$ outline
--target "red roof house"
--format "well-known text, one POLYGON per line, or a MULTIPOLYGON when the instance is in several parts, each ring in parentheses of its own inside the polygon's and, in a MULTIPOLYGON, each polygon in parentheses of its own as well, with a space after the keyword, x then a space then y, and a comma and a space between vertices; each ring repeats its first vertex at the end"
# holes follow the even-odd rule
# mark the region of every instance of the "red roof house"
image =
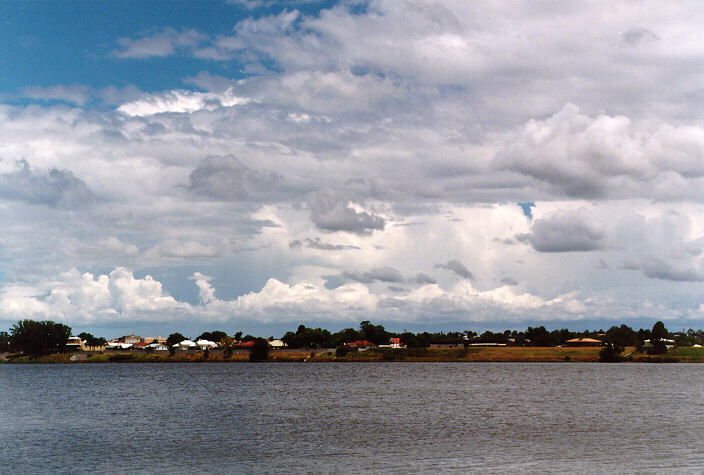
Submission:
POLYGON ((353 348, 365 348, 376 347, 377 345, 369 341, 365 340, 358 340, 349 343, 348 342, 346 346, 353 348))

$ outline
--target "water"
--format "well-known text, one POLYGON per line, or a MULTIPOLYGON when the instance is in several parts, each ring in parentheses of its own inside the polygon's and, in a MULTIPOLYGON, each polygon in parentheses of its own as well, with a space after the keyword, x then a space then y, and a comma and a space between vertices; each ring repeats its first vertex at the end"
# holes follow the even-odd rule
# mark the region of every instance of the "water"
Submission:
POLYGON ((581 472, 690 471, 704 467, 704 365, 670 364, 392 363, 308 364, 304 363, 230 364, 150 364, 0 365, 0 473, 55 472, 285 472, 476 471, 581 472))

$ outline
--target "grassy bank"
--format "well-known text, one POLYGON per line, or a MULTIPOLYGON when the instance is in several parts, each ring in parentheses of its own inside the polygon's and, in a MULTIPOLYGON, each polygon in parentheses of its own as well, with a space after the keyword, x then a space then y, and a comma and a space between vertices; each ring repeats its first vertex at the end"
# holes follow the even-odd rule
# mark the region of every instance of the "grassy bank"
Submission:
MULTIPOLYGON (((474 347, 466 349, 435 349, 413 348, 397 350, 391 349, 373 349, 357 352, 351 352, 342 357, 336 357, 334 351, 305 350, 271 351, 268 361, 277 362, 367 362, 390 361, 445 362, 598 362, 600 348, 596 347, 474 347)), ((88 354, 74 354, 68 353, 47 355, 35 358, 26 356, 10 359, 10 363, 27 364, 136 363, 242 362, 249 361, 246 353, 235 354, 228 358, 220 353, 211 353, 207 359, 200 353, 184 353, 172 355, 126 352, 122 353, 88 354)), ((633 348, 627 348, 623 354, 625 362, 689 362, 704 363, 704 348, 681 347, 669 350, 666 355, 649 355, 635 352, 633 348)))

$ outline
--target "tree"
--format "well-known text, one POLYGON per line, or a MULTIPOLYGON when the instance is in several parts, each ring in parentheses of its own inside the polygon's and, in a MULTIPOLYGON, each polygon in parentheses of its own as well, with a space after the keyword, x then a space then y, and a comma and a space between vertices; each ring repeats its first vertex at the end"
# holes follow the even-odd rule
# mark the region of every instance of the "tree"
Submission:
POLYGON ((382 325, 374 325, 367 321, 362 321, 360 324, 360 335, 362 339, 370 341, 378 345, 387 344, 389 343, 390 333, 386 331, 382 325))
POLYGON ((10 351, 10 342, 11 344, 10 335, 6 332, 0 332, 0 352, 6 352, 10 351))
POLYGON ((169 347, 173 346, 181 342, 182 341, 186 340, 186 337, 179 333, 173 333, 168 336, 166 343, 169 347))
POLYGON ((235 341, 232 337, 226 336, 221 338, 219 342, 220 347, 224 348, 224 359, 228 359, 232 356, 233 352, 233 346, 235 341))
POLYGON ((252 347, 250 351, 249 357, 249 361, 264 361, 268 358, 269 350, 269 345, 268 341, 262 338, 256 338, 252 347))
POLYGON ((106 339, 102 337, 96 337, 91 334, 86 332, 83 332, 77 335, 80 339, 84 341, 87 346, 91 347, 95 347, 102 346, 106 344, 106 339))
POLYGON ((624 348, 616 344, 612 341, 609 341, 604 348, 601 349, 599 353, 599 358, 600 362, 619 362, 621 359, 620 354, 623 352, 624 348))
POLYGON ((212 332, 204 332, 199 336, 195 339, 197 340, 201 340, 202 339, 215 342, 218 342, 224 337, 228 335, 225 332, 221 331, 214 331, 212 332))
POLYGON ((239 331, 235 333, 234 338, 236 341, 240 341, 240 340, 242 336, 243 332, 239 331))
POLYGON ((71 334, 71 328, 65 325, 49 321, 21 320, 11 327, 11 342, 12 346, 27 354, 36 356, 47 353, 60 352, 64 351, 67 341, 71 334))
POLYGON ((663 354, 667 352, 666 340, 669 334, 662 321, 659 321, 654 324, 651 334, 650 341, 652 346, 648 350, 648 354, 655 355, 659 354, 663 354))

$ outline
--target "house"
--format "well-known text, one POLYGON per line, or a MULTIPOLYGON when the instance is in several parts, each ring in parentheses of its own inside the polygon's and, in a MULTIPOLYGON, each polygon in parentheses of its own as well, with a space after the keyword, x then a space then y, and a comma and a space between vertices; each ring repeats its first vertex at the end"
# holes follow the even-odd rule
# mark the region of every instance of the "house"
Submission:
POLYGON ((133 334, 125 336, 124 336, 118 339, 118 342, 123 343, 130 344, 130 345, 141 342, 142 341, 141 337, 140 337, 133 334))
POLYGON ((66 351, 86 351, 85 341, 80 338, 76 336, 70 336, 66 344, 66 351))
POLYGON ((132 345, 132 349, 141 350, 145 350, 149 344, 150 343, 144 342, 139 342, 132 345))
POLYGON ((244 341, 233 344, 232 348, 235 349, 251 349, 254 345, 254 340, 250 340, 248 341, 244 341))
POLYGON ((391 338, 390 339, 390 345, 392 348, 396 348, 396 349, 405 347, 405 345, 403 345, 400 338, 398 337, 393 337, 391 338))
POLYGON ((198 346, 197 345, 196 343, 190 340, 186 339, 175 345, 173 345, 179 349, 184 350, 194 349, 198 346))
POLYGON ((196 345, 201 349, 205 350, 206 349, 210 349, 217 348, 218 344, 214 342, 205 339, 201 339, 196 341, 196 345))
POLYGON ((461 349, 465 347, 465 341, 457 341, 453 340, 451 341, 440 341, 428 344, 430 349, 457 349, 457 348, 461 349))
POLYGON ((368 348, 377 347, 377 345, 372 342, 365 340, 358 340, 356 341, 350 342, 346 344, 347 347, 360 349, 361 348, 368 348))
POLYGON ((604 344, 601 340, 590 338, 574 338, 563 342, 563 346, 577 347, 594 346, 601 346, 604 344))
POLYGON ((169 351, 168 347, 164 344, 156 342, 155 342, 148 344, 146 347, 147 350, 154 351, 169 351))
POLYGON ((270 347, 276 349, 280 349, 285 347, 286 345, 282 340, 278 339, 276 339, 268 341, 270 347))
MULTIPOLYGON (((675 343, 675 341, 671 339, 661 339, 661 341, 665 342, 666 346, 668 350, 674 347, 675 343)), ((647 350, 648 349, 653 347, 653 343, 649 340, 644 340, 643 348, 647 350)))

